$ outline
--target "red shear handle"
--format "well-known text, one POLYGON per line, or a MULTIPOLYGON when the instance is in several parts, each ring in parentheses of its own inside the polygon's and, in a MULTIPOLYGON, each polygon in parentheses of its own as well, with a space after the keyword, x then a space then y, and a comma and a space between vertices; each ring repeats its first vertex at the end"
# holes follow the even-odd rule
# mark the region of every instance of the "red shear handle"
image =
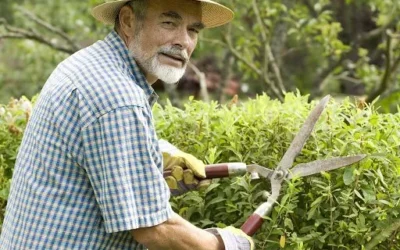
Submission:
POLYGON ((253 213, 246 221, 243 225, 242 224, 241 230, 249 236, 253 236, 255 234, 258 229, 260 229, 264 221, 262 217, 259 215, 255 213, 253 213))
POLYGON ((228 163, 220 163, 222 164, 218 164, 206 165, 205 170, 207 179, 218 178, 229 177, 229 168, 228 163))

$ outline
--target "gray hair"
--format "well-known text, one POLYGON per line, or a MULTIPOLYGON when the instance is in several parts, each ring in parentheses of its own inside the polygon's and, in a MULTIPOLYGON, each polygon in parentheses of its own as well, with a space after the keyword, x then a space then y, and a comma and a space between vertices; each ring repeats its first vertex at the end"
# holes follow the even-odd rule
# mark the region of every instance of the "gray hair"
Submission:
MULTIPOLYGON (((147 12, 147 0, 132 0, 126 3, 126 5, 128 5, 132 8, 133 12, 135 15, 137 23, 136 24, 137 30, 141 30, 142 28, 144 18, 145 19, 147 12)), ((114 29, 117 31, 119 30, 120 26, 119 14, 118 14, 115 21, 114 29)))

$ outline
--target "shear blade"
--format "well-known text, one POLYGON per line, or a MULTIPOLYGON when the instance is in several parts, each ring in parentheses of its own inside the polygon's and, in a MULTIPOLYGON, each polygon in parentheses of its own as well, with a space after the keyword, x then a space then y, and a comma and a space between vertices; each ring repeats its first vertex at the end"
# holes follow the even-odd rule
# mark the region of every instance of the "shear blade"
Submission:
POLYGON ((269 198, 272 200, 270 201, 276 202, 276 201, 278 198, 279 197, 282 184, 281 185, 281 180, 279 180, 271 179, 271 196, 269 198))
POLYGON ((282 188, 281 181, 282 180, 271 179, 271 194, 268 198, 267 202, 262 203, 255 211, 254 213, 255 213, 261 216, 261 217, 266 216, 270 213, 280 194, 281 186, 282 188))
POLYGON ((285 170, 289 168, 293 165, 294 159, 301 151, 306 141, 309 137, 315 125, 321 114, 325 108, 330 98, 329 94, 323 98, 310 114, 298 133, 293 140, 288 149, 282 158, 278 165, 277 169, 285 170))
POLYGON ((249 164, 251 165, 247 165, 247 172, 252 173, 250 174, 255 174, 264 178, 270 178, 272 175, 274 171, 270 169, 264 167, 257 164, 249 164))
POLYGON ((287 178, 291 179, 294 177, 302 177, 312 175, 318 173, 322 171, 328 171, 343 167, 349 165, 350 165, 359 161, 366 157, 366 155, 357 155, 355 156, 354 156, 334 158, 326 160, 317 160, 312 162, 299 164, 294 167, 290 172, 287 178))

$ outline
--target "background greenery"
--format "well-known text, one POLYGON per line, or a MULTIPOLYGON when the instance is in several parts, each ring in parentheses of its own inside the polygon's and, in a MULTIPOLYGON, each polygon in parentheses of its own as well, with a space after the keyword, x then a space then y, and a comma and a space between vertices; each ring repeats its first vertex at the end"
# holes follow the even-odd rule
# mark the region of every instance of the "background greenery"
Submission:
MULTIPOLYGON (((282 100, 284 92, 288 92, 298 89, 303 93, 311 93, 310 99, 329 93, 338 96, 354 95, 370 103, 380 94, 381 112, 396 112, 400 97, 399 75, 400 53, 399 33, 400 2, 396 0, 277 0, 261 1, 219 0, 236 11, 236 17, 232 23, 217 29, 206 30, 202 35, 192 60, 207 77, 208 92, 209 98, 198 92, 199 86, 198 75, 190 74, 178 90, 182 92, 190 88, 185 83, 194 85, 195 90, 188 93, 205 100, 214 99, 224 102, 235 93, 240 97, 253 96, 264 91, 274 98, 282 100), (235 90, 230 90, 232 84, 237 85, 235 90)), ((0 51, 0 103, 7 103, 10 97, 19 97, 24 95, 29 98, 38 93, 50 73, 63 58, 105 36, 111 28, 98 23, 90 15, 90 8, 103 1, 99 0, 82 1, 16 0, 1 0, 0 51)), ((166 89, 166 96, 170 98, 175 105, 182 105, 177 99, 178 95, 172 90, 166 89)), ((164 89, 160 83, 160 93, 164 89)))

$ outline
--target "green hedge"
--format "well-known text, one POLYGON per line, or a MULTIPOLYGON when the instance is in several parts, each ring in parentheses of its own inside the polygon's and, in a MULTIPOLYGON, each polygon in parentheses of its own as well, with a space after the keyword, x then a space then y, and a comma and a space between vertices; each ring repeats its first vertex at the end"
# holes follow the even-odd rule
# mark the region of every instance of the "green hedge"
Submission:
MULTIPOLYGON (((338 101, 331 100, 315 128, 314 132, 297 158, 296 163, 306 162, 319 159, 363 153, 368 155, 367 159, 350 167, 306 178, 295 180, 288 184, 274 210, 261 230, 256 237, 260 249, 279 249, 284 243, 287 249, 363 249, 400 249, 399 235, 396 230, 399 225, 400 199, 400 153, 400 114, 379 114, 372 106, 361 110, 355 107, 350 100, 338 101), (376 241, 383 242, 374 247, 376 241), (383 232, 389 235, 381 238, 383 232)), ((240 161, 250 163, 255 162, 270 168, 275 167, 311 110, 316 105, 307 103, 307 97, 288 94, 284 103, 272 100, 264 95, 237 105, 220 106, 216 103, 207 104, 202 102, 192 101, 187 104, 184 110, 177 109, 169 105, 165 107, 157 106, 154 110, 157 129, 160 137, 168 140, 182 149, 194 154, 208 163, 240 161)), ((249 214, 262 202, 263 189, 269 190, 269 183, 249 183, 249 177, 218 181, 204 194, 190 193, 171 202, 178 213, 200 227, 221 226, 228 224, 241 225, 249 214)))
MULTIPOLYGON (((259 249, 318 249, 400 249, 400 193, 399 189, 400 185, 400 113, 392 114, 380 114, 372 106, 361 109, 354 106, 348 99, 340 101, 331 100, 300 155, 296 159, 296 164, 319 159, 363 153, 369 155, 366 159, 349 167, 305 178, 293 180, 284 187, 279 201, 259 232, 255 237, 259 249)), ((183 110, 175 108, 170 105, 154 107, 154 116, 159 137, 168 140, 183 150, 192 153, 207 163, 242 161, 248 163, 255 162, 270 168, 274 168, 286 150, 315 103, 308 103, 306 96, 287 94, 284 103, 269 99, 266 94, 239 104, 220 105, 214 102, 208 103, 190 100, 183 110)), ((171 200, 172 207, 181 215, 200 227, 224 226, 231 224, 239 227, 250 213, 263 201, 264 190, 269 190, 269 183, 262 181, 252 182, 246 176, 230 179, 214 180, 213 184, 204 192, 192 192, 171 200)), ((9 105, 0 107, 0 205, 3 210, 0 214, 2 220, 11 174, 17 150, 29 111, 29 106, 26 99, 12 101, 9 105)))
POLYGON ((12 172, 14 166, 17 153, 23 134, 26 124, 26 122, 29 118, 32 107, 31 101, 24 97, 18 100, 16 99, 11 100, 7 105, 0 105, 0 227, 3 221, 5 208, 11 182, 12 172))

